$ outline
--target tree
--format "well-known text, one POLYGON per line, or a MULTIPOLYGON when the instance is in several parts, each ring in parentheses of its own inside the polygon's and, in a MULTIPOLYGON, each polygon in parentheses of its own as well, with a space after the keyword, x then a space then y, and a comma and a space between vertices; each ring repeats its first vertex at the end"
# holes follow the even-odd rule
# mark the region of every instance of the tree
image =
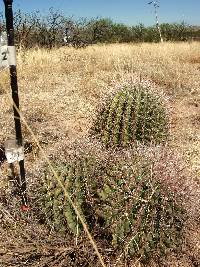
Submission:
POLYGON ((108 42, 112 39, 113 33, 113 23, 111 19, 107 18, 101 18, 103 19, 98 19, 93 21, 92 25, 93 31, 93 41, 94 43, 103 42, 108 42))
POLYGON ((114 23, 112 26, 113 30, 112 31, 113 35, 112 40, 114 42, 131 42, 133 39, 131 28, 132 27, 129 27, 121 23, 114 23))

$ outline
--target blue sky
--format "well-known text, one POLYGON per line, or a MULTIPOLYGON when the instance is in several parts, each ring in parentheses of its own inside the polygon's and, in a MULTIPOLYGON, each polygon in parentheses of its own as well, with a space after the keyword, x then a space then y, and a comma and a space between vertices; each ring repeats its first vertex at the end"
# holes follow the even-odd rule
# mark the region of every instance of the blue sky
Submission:
MULTIPOLYGON (((152 6, 147 5, 148 0, 14 0, 14 8, 17 9, 19 8, 25 11, 40 10, 42 13, 47 11, 51 7, 62 10, 65 15, 68 16, 74 15, 74 17, 108 17, 112 19, 117 22, 121 22, 127 24, 132 25, 140 23, 144 23, 146 25, 151 25, 155 23, 154 15, 152 6)), ((160 5, 159 14, 160 22, 178 22, 185 21, 191 24, 200 25, 200 0, 160 0, 160 5)), ((0 0, 0 10, 2 10, 4 1, 0 0)))

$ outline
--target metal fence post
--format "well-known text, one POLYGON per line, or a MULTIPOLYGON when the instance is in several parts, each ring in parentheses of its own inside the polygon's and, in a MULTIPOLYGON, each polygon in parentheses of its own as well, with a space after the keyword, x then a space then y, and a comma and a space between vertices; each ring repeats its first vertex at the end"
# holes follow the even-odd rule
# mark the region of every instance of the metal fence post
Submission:
MULTIPOLYGON (((23 142, 21 126, 20 114, 18 113, 19 107, 19 102, 18 87, 17 78, 16 57, 15 48, 14 37, 13 16, 13 12, 12 8, 13 0, 3 0, 5 5, 6 28, 7 32, 8 44, 9 66, 10 72, 10 81, 12 93, 12 97, 14 105, 13 104, 14 118, 16 137, 16 141, 19 146, 23 146, 23 142)), ((18 179, 19 190, 22 201, 22 210, 26 210, 28 206, 27 207, 26 185, 25 168, 24 163, 24 159, 23 159, 19 161, 20 175, 18 179)))

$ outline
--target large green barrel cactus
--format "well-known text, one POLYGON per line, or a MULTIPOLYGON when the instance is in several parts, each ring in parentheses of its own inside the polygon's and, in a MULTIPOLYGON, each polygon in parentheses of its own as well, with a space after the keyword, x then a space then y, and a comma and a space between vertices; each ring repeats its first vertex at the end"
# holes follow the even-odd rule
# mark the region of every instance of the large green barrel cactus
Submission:
POLYGON ((164 255, 168 250, 177 248, 181 243, 181 233, 184 220, 184 211, 175 203, 174 198, 170 193, 166 192, 158 182, 153 181, 153 177, 148 178, 149 169, 145 168, 139 172, 135 172, 132 167, 116 166, 111 168, 104 178, 104 184, 98 194, 101 200, 101 210, 98 211, 100 216, 104 219, 105 224, 104 227, 109 230, 112 236, 112 245, 116 248, 126 251, 129 255, 136 256, 145 260, 149 259, 154 254, 164 255))
MULTIPOLYGON (((159 183, 154 181, 152 172, 149 167, 132 161, 132 163, 118 160, 114 162, 107 163, 96 160, 78 160, 72 163, 64 165, 57 170, 67 191, 85 222, 90 226, 90 230, 94 231, 104 238, 109 237, 107 240, 113 248, 121 250, 126 250, 129 255, 140 257, 147 260, 152 254, 156 253, 165 254, 168 249, 176 248, 181 240, 181 232, 184 219, 182 210, 179 208, 174 200, 174 196, 167 192, 159 183)), ((51 175, 46 175, 44 186, 45 188, 43 200, 45 213, 49 223, 56 230, 64 232, 68 231, 77 236, 81 231, 82 227, 71 205, 65 197, 62 189, 58 183, 56 183, 51 175)))
POLYGON ((116 93, 102 108, 95 123, 95 131, 96 133, 106 145, 117 146, 124 146, 130 145, 133 141, 138 140, 144 142, 155 142, 153 143, 162 142, 166 138, 167 132, 167 119, 165 110, 159 98, 144 88, 139 86, 139 87, 128 88, 124 88, 116 93))

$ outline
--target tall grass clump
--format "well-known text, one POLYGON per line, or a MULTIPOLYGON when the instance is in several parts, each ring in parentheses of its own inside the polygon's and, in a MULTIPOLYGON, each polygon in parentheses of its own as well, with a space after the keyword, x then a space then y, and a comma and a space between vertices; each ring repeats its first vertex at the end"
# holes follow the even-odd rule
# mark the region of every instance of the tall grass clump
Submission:
MULTIPOLYGON (((92 159, 88 158, 78 159, 74 162, 62 164, 57 170, 68 192, 78 209, 82 217, 87 224, 93 234, 98 233, 97 238, 106 242, 113 251, 126 251, 130 257, 136 257, 148 261, 151 257, 164 255, 169 251, 180 247, 182 240, 182 233, 185 217, 184 210, 181 205, 176 201, 174 193, 169 190, 156 178, 150 165, 135 155, 129 159, 121 156, 112 154, 112 157, 105 157, 106 160, 100 160, 94 157, 92 159)), ((45 181, 43 185, 43 210, 48 224, 56 230, 65 234, 71 234, 75 236, 81 233, 82 228, 72 207, 65 197, 60 186, 56 183, 51 175, 47 173, 45 177, 45 181)))
POLYGON ((159 143, 165 140, 167 136, 167 129, 168 127, 166 111, 159 97, 154 94, 147 89, 141 86, 126 86, 113 95, 103 106, 100 111, 95 122, 94 131, 106 145, 127 147, 136 140, 146 143, 159 143))

